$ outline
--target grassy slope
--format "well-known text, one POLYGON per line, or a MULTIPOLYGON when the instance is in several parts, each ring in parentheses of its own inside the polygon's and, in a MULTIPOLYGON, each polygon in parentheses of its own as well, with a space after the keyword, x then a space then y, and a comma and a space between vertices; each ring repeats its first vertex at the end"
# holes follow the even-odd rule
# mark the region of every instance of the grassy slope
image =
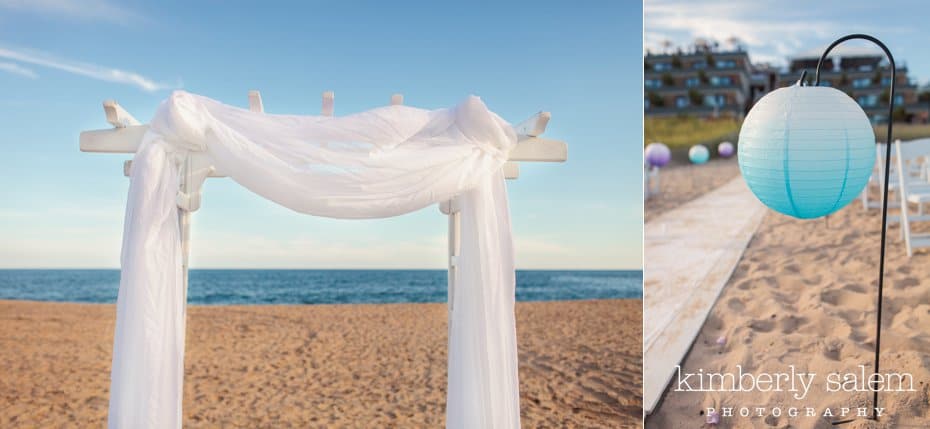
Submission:
POLYGON ((740 122, 734 119, 727 118, 711 119, 703 119, 692 117, 646 117, 644 123, 644 144, 655 142, 661 142, 673 149, 686 148, 696 144, 714 145, 727 140, 735 142, 737 140, 740 122))
MULTIPOLYGON (((930 124, 919 124, 895 123, 893 129, 893 139, 909 140, 930 137, 930 124)), ((887 132, 886 125, 882 124, 883 125, 875 125, 874 129, 877 141, 884 142, 886 139, 886 134, 887 132)))

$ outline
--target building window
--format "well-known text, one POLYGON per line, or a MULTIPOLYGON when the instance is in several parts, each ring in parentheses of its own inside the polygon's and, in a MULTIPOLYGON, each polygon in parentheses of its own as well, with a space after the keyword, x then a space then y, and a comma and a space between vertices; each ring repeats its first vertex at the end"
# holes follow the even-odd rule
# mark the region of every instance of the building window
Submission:
POLYGON ((904 100, 903 95, 895 95, 894 100, 894 104, 895 106, 899 106, 904 104, 904 100))
POLYGON ((889 77, 882 77, 881 80, 881 85, 884 86, 889 86, 891 82, 891 78, 889 77))
POLYGON ((721 94, 716 94, 712 95, 705 95, 703 104, 707 106, 716 107, 722 107, 726 105, 726 99, 725 95, 721 94))
POLYGON ((671 70, 672 68, 671 63, 665 62, 658 62, 654 64, 654 69, 657 71, 664 71, 671 70))
POLYGON ((868 95, 857 96, 857 102, 863 107, 875 107, 878 102, 878 96, 874 94, 868 95))
POLYGON ((659 88, 663 85, 660 79, 645 79, 645 87, 648 88, 659 88))
POLYGON ((714 76, 709 79, 712 86, 727 86, 732 85, 732 78, 728 76, 714 76))
POLYGON ((676 107, 681 108, 688 107, 690 104, 689 97, 683 96, 680 96, 676 97, 676 107))
POLYGON ((832 83, 828 80, 822 80, 819 84, 819 86, 830 87, 832 87, 832 83))
POLYGON ((696 70, 700 70, 708 68, 707 67, 707 62, 705 61, 697 61, 693 63, 692 62, 691 68, 696 70))
POLYGON ((871 84, 871 78, 858 78, 853 80, 852 85, 855 88, 862 88, 869 87, 871 84))
POLYGON ((700 79, 697 77, 690 77, 686 79, 685 83, 687 87, 695 87, 700 85, 700 79))
POLYGON ((736 64, 735 60, 719 60, 715 61, 716 68, 720 69, 731 68, 735 68, 736 64))
POLYGON ((649 98, 644 98, 644 107, 645 109, 649 109, 650 107, 650 102, 649 98))
POLYGON ((873 66, 868 64, 864 64, 866 65, 861 65, 858 67, 858 71, 871 71, 873 70, 873 66))

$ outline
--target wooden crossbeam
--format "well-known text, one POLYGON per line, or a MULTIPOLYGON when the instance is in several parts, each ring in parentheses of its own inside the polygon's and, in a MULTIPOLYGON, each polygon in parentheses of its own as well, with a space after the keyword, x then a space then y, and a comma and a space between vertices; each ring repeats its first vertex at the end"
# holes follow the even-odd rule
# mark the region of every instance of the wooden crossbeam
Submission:
POLYGON ((521 136, 516 145, 511 151, 509 155, 509 161, 516 161, 545 162, 563 162, 567 160, 567 145, 564 141, 546 139, 537 137, 527 137, 521 136))
MULTIPOLYGON (((116 102, 111 99, 103 103, 107 121, 115 128, 85 131, 80 134, 80 151, 85 152, 134 154, 137 150, 150 126, 138 121, 116 102)), ((517 125, 518 141, 510 153, 509 160, 502 168, 505 178, 514 179, 519 177, 519 162, 561 162, 567 160, 567 145, 561 141, 546 139, 537 136, 544 133, 551 115, 547 112, 540 112, 517 125)), ((206 153, 193 152, 188 160, 190 171, 195 175, 204 179, 208 177, 228 177, 222 172, 216 170, 206 153)), ((185 206, 189 210, 195 210, 199 205, 201 178, 186 195, 185 206)), ((263 103, 259 91, 251 90, 248 95, 249 109, 255 112, 264 112, 263 103)), ((322 115, 332 116, 334 109, 334 94, 330 90, 322 94, 322 115)), ((390 101, 391 105, 403 105, 403 94, 393 94, 390 101)), ((131 174, 132 160, 124 162, 123 172, 126 177, 131 174)))
MULTIPOLYGON (((136 125, 120 128, 85 131, 80 134, 80 151, 85 152, 112 153, 135 153, 149 127, 148 125, 136 125)), ((564 162, 567 158, 567 146, 564 142, 536 137, 522 136, 510 154, 509 161, 554 162, 564 162)))

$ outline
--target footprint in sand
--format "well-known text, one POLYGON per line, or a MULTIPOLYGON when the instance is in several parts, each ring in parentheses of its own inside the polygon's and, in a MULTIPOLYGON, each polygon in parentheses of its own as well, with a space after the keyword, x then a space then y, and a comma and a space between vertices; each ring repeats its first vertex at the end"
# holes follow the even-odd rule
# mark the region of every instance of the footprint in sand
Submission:
POLYGON ((849 338, 856 343, 856 345, 863 349, 870 350, 874 350, 874 343, 866 340, 871 338, 871 335, 860 332, 857 330, 850 332, 849 338))
POLYGON ((820 284, 822 280, 822 276, 820 275, 815 275, 811 277, 807 277, 802 280, 803 283, 809 286, 815 286, 820 284))
POLYGON ((784 334, 789 334, 793 333, 797 331, 799 327, 807 323, 808 319, 804 317, 798 317, 793 315, 781 319, 779 323, 780 323, 781 327, 781 332, 784 334))
POLYGON ((866 287, 860 284, 852 283, 844 286, 843 285, 843 289, 850 292, 862 294, 862 293, 866 293, 866 287))
POLYGON ((774 321, 768 320, 762 319, 764 320, 757 320, 750 322, 749 326, 753 331, 765 333, 771 332, 774 329, 775 325, 774 321))
POLYGON ((705 322, 705 326, 711 329, 720 330, 724 329, 724 320, 719 317, 713 314, 708 316, 705 322))
POLYGON ((730 309, 734 311, 741 312, 745 309, 745 305, 742 301, 737 298, 732 298, 728 300, 727 305, 730 309))
POLYGON ((774 416, 770 414, 771 415, 767 415, 764 419, 765 424, 771 427, 778 427, 780 418, 774 416))
POLYGON ((845 322, 847 326, 854 327, 858 327, 862 326, 868 320, 865 315, 861 310, 851 309, 847 310, 843 310, 838 312, 841 319, 845 322))
POLYGON ((841 289, 831 289, 829 290, 825 290, 820 293, 820 300, 825 303, 835 306, 839 306, 844 307, 850 304, 854 299, 853 295, 845 290, 841 289))
POLYGON ((904 289, 920 285, 919 284, 919 280, 913 277, 908 277, 903 279, 895 281, 893 286, 897 289, 904 289))
POLYGON ((834 361, 840 361, 841 353, 843 347, 843 343, 838 341, 830 341, 821 344, 822 355, 828 359, 834 361))

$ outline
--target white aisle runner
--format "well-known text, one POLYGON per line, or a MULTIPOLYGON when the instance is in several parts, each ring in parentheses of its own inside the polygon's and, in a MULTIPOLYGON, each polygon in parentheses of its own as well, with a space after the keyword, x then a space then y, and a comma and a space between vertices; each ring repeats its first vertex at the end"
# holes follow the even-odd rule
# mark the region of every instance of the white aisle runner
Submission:
POLYGON ((723 186, 666 213, 645 224, 644 246, 644 408, 647 414, 653 411, 675 371, 686 355, 722 289, 730 277, 765 213, 765 208, 753 195, 739 175, 723 186))

